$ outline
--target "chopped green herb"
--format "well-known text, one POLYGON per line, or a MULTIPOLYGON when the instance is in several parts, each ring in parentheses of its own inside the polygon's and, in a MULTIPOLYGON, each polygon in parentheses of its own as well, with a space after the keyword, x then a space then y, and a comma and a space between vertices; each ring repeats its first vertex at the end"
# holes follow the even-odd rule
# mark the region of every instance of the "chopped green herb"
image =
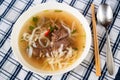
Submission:
POLYGON ((29 45, 25 48, 29 49, 29 45))
POLYGON ((44 12, 48 12, 50 10, 44 10, 44 12))
POLYGON ((21 38, 20 42, 26 41, 22 39, 21 38))
POLYGON ((74 50, 78 50, 78 48, 73 48, 74 50))
POLYGON ((77 30, 76 29, 71 32, 73 35, 77 30))
POLYGON ((33 17, 32 21, 33 20, 35 22, 39 21, 38 20, 38 18, 37 17, 33 17))
POLYGON ((20 42, 25 41, 23 39, 23 35, 20 40, 20 42))
POLYGON ((50 33, 53 32, 54 29, 51 25, 50 28, 50 33))
POLYGON ((56 12, 62 12, 62 10, 53 10, 56 12))
POLYGON ((23 39, 23 36, 20 38, 23 39))
POLYGON ((29 30, 33 31, 32 30, 36 27, 32 26, 29 26, 29 30))

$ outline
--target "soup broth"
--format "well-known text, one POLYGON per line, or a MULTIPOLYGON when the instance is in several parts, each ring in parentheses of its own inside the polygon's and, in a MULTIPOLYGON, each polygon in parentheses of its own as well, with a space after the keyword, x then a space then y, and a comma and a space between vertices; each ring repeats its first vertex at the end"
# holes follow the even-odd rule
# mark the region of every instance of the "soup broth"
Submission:
POLYGON ((32 66, 41 70, 49 71, 53 71, 60 70, 66 68, 75 62, 82 53, 84 49, 85 45, 86 38, 86 34, 82 25, 78 20, 77 18, 76 18, 71 14, 65 11, 59 10, 45 10, 34 15, 29 19, 26 22, 23 26, 20 32, 19 37, 19 42, 18 40, 19 48, 23 58, 32 66))

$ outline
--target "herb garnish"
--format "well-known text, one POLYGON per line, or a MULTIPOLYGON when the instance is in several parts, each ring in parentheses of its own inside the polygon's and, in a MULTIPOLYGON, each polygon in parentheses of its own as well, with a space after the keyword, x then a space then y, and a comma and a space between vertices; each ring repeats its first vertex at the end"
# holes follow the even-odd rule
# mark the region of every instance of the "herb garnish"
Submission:
POLYGON ((29 30, 33 31, 32 30, 36 27, 32 26, 29 26, 29 30))
POLYGON ((53 10, 56 12, 62 12, 62 10, 53 10))
POLYGON ((78 30, 75 29, 70 33, 73 34, 78 30))
POLYGON ((38 19, 37 17, 33 17, 32 19, 35 23, 36 21, 37 23, 38 19))

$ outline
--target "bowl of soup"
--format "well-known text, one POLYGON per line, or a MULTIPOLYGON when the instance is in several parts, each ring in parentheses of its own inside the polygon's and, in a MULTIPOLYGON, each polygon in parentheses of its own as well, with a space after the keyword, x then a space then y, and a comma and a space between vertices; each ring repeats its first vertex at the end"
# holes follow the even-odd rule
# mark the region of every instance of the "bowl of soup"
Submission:
POLYGON ((18 19, 14 25, 11 36, 11 44, 13 51, 14 55, 18 61, 19 62, 23 65, 24 69, 25 67, 26 69, 39 74, 48 75, 52 75, 61 74, 69 71, 73 69, 81 63, 86 57, 90 48, 91 42, 91 32, 87 21, 81 13, 77 10, 72 7, 68 6, 67 4, 59 3, 42 3, 44 4, 37 5, 33 7, 30 8, 21 15, 18 19))

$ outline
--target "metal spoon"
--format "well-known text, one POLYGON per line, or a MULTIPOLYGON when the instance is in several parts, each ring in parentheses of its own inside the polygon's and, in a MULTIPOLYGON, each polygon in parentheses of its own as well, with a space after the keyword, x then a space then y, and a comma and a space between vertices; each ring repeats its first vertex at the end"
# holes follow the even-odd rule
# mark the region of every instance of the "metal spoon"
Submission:
POLYGON ((106 61, 107 69, 110 75, 112 75, 114 72, 114 65, 113 56, 111 50, 110 41, 108 33, 108 25, 112 22, 113 16, 112 10, 110 6, 107 4, 101 4, 98 9, 97 14, 97 19, 99 23, 105 27, 106 31, 107 44, 106 42, 107 46, 106 59, 106 61))

